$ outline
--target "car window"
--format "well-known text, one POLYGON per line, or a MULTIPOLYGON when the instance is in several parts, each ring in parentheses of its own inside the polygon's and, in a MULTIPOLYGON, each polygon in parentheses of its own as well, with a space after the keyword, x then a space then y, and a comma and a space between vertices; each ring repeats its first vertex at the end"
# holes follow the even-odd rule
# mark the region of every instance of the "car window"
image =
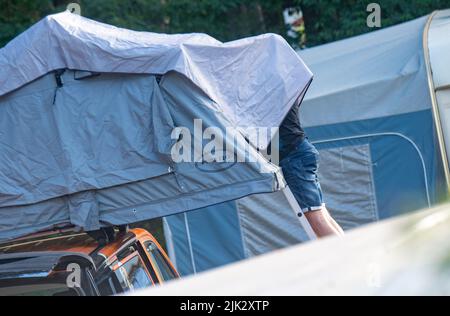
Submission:
POLYGON ((177 278, 177 276, 159 249, 156 244, 150 241, 144 243, 145 248, 149 254, 152 264, 157 271, 160 276, 166 281, 177 278))
POLYGON ((121 285, 124 290, 134 290, 147 287, 154 285, 153 284, 146 271, 144 265, 137 254, 130 259, 124 263, 121 267, 116 270, 115 273, 121 285))

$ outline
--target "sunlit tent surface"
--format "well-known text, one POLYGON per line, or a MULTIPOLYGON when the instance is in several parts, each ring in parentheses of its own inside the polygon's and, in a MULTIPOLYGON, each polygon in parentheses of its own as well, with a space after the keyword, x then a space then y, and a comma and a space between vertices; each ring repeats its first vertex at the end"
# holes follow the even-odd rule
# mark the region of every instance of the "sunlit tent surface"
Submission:
MULTIPOLYGON (((112 224, 117 225, 170 215, 238 199, 256 193, 270 193, 283 189, 285 185, 279 168, 269 162, 252 146, 247 146, 253 163, 173 163, 170 149, 175 141, 170 135, 175 127, 187 127, 194 136, 194 118, 203 119, 203 128, 216 127, 224 132, 227 127, 278 126, 290 107, 300 98, 312 76, 308 68, 281 37, 269 34, 223 44, 203 34, 169 35, 128 31, 103 24, 67 12, 47 17, 16 38, 0 51, 0 240, 9 239, 62 224, 73 224, 89 230, 112 224)), ((264 138, 259 144, 263 149, 270 139, 264 138)))
MULTIPOLYGON (((450 41, 448 33, 450 23, 449 11, 444 11, 432 16, 427 16, 402 24, 348 39, 300 51, 299 54, 314 74, 314 79, 301 106, 300 117, 310 139, 321 152, 320 179, 327 205, 332 214, 346 230, 368 223, 432 205, 438 202, 446 190, 446 186, 434 121, 424 53, 423 34, 428 32, 427 21, 432 18, 429 42, 429 47, 448 47, 450 41)), ((275 222, 272 218, 276 212, 281 212, 285 206, 281 200, 275 213, 261 211, 256 214, 242 212, 239 204, 233 209, 227 204, 220 205, 227 212, 215 213, 212 209, 166 218, 166 235, 172 243, 172 256, 181 272, 187 274, 209 269, 224 263, 225 253, 227 262, 235 261, 301 240, 299 236, 291 235, 280 242, 264 231, 264 223, 275 222), (252 219, 252 225, 246 225, 250 214, 257 216, 258 220, 252 219), (220 225, 221 229, 214 229, 219 223, 228 225, 220 225)), ((448 50, 435 49, 435 57, 431 65, 439 68, 439 73, 449 73, 448 50)), ((442 106, 448 109, 448 99, 440 81, 442 106)), ((289 230, 286 221, 279 224, 289 230)), ((448 129, 448 119, 442 123, 448 129)), ((251 202, 255 197, 244 198, 251 202)))

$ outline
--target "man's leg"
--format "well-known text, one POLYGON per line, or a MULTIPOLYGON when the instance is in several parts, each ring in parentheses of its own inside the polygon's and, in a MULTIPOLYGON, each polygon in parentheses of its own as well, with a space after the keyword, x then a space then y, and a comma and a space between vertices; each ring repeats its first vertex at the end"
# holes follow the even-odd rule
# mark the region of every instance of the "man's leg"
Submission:
POLYGON ((326 216, 327 215, 332 226, 338 231, 340 235, 344 235, 345 234, 343 229, 341 227, 334 219, 330 214, 328 210, 324 206, 324 211, 326 212, 326 216))
POLYGON ((329 215, 327 210, 324 208, 322 209, 313 211, 309 211, 304 213, 306 217, 312 228, 318 237, 323 237, 331 235, 342 235, 343 231, 336 222, 336 226, 333 224, 334 220, 329 215), (336 228, 339 227, 339 229, 336 228))
POLYGON ((305 139, 296 146, 295 150, 290 153, 287 158, 282 159, 280 163, 286 181, 300 206, 303 210, 306 217, 312 228, 318 237, 322 237, 330 235, 343 235, 343 229, 334 221, 326 208, 322 198, 322 192, 317 175, 318 169, 319 153, 311 143, 305 139))

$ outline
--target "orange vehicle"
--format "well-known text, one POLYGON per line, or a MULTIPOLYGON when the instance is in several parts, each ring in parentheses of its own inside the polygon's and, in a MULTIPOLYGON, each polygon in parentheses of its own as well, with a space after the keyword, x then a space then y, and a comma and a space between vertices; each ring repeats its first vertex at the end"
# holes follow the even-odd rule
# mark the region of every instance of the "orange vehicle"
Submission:
POLYGON ((0 244, 0 295, 42 295, 51 296, 68 295, 77 296, 100 295, 113 295, 166 282, 180 276, 166 254, 154 237, 144 229, 131 229, 123 228, 116 230, 111 228, 89 233, 80 233, 64 230, 45 232, 11 242, 0 244))

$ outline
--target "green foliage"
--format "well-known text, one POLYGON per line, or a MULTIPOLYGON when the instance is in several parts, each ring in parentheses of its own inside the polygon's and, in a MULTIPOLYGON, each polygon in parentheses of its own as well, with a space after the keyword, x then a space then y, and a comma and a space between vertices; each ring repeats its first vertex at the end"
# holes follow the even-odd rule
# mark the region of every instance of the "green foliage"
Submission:
POLYGON ((7 43, 7 42, 44 16, 50 13, 51 9, 49 1, 43 0, 24 0, 20 1, 6 0, 0 0, 0 47, 7 43))
POLYGON ((124 1, 98 0, 96 1, 81 1, 84 16, 123 27, 140 30, 169 33, 182 33, 197 32, 206 33, 222 41, 226 41, 270 31, 279 33, 283 27, 281 19, 282 1, 278 1, 277 10, 273 11, 274 5, 267 6, 267 1, 235 0, 224 1, 218 0, 138 0, 124 1), (266 25, 265 20, 266 17, 275 21, 266 25), (275 11, 275 20, 273 17, 275 11))
POLYGON ((160 0, 6 0, 0 0, 0 47, 46 15, 63 11, 69 2, 80 2, 83 16, 121 27, 144 31, 175 33, 201 32, 206 33, 222 41, 228 41, 248 36, 269 32, 277 33, 285 36, 286 32, 282 15, 283 8, 287 6, 300 5, 304 13, 308 47, 375 30, 367 27, 366 22, 367 15, 366 8, 369 2, 378 2, 382 9, 382 27, 400 23, 429 13, 437 9, 450 8, 450 0, 384 0, 372 1, 350 0, 160 0))
POLYGON ((372 2, 380 3, 381 9, 381 21, 382 27, 386 27, 410 20, 430 13, 435 10, 450 8, 450 0, 405 0, 401 1, 395 0, 362 1, 356 0, 297 0, 296 3, 301 6, 304 14, 307 36, 307 46, 313 46, 329 42, 372 31, 377 29, 367 27, 366 21, 368 13, 366 10, 368 4, 372 2))

